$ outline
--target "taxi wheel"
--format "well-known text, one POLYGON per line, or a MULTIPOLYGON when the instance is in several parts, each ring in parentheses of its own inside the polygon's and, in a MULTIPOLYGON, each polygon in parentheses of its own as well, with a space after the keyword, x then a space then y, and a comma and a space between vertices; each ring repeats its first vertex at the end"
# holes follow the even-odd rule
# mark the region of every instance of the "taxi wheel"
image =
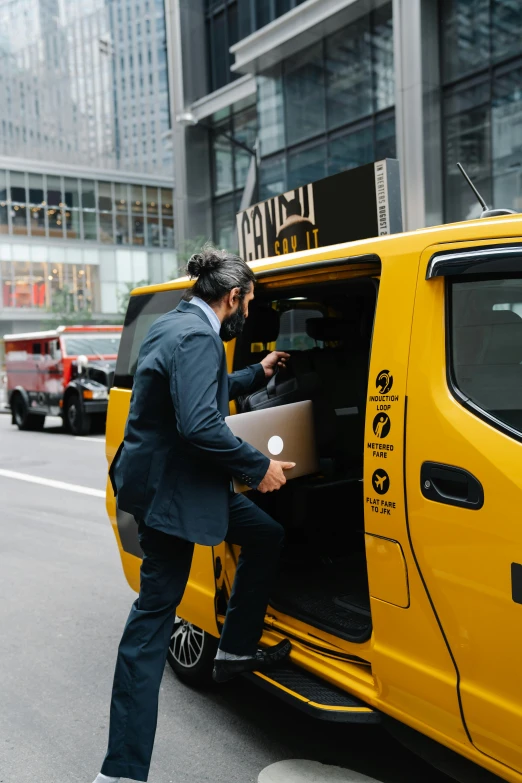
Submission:
POLYGON ((194 687, 202 687, 210 685, 212 681, 213 663, 219 640, 190 623, 176 616, 171 638, 167 657, 170 665, 180 680, 194 687))
POLYGON ((67 431, 76 436, 86 435, 90 432, 91 424, 91 417, 84 412, 77 394, 71 394, 67 399, 65 404, 64 421, 67 431))
POLYGON ((33 414, 30 413, 26 403, 20 393, 16 393, 13 398, 11 403, 14 423, 21 430, 28 430, 37 431, 43 429, 45 421, 45 415, 33 414))

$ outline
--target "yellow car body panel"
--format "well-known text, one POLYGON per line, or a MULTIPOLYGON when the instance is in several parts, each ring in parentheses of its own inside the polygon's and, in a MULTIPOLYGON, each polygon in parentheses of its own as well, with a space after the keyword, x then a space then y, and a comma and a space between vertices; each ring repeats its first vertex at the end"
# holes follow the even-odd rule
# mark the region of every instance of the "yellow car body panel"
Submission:
MULTIPOLYGON (((522 241, 522 217, 509 216, 427 228, 413 232, 311 250, 251 263, 263 287, 275 290, 290 283, 379 276, 379 286, 370 360, 364 446, 364 521, 367 545, 372 624, 372 638, 358 645, 268 607, 264 641, 271 644, 289 634, 293 640, 292 662, 359 698, 370 706, 416 729, 512 783, 522 783, 522 688, 518 665, 522 639, 521 607, 510 598, 509 563, 522 559, 522 527, 518 518, 522 499, 522 445, 470 413, 452 396, 446 376, 444 278, 425 280, 428 261, 435 252, 468 249, 522 241), (420 493, 419 468, 426 459, 461 466, 480 477, 487 500, 478 512, 432 503, 420 493), (378 426, 381 413, 390 418, 389 448, 379 448, 378 426), (382 393, 376 381, 386 371, 394 380, 388 394, 382 393), (385 471, 390 486, 384 498, 375 490, 385 471)), ((222 617, 217 617, 217 589, 229 590, 234 576, 237 552, 223 544, 213 549, 197 546, 189 583, 179 615, 217 637, 222 617), (221 570, 217 578, 216 559, 220 557, 221 570)), ((130 391, 114 388, 110 394, 107 429, 107 457, 109 464, 121 442, 130 399, 130 391)), ((138 590, 140 559, 122 549, 114 499, 109 483, 107 491, 107 508, 119 547, 124 571, 131 588, 138 590)), ((184 279, 134 290, 132 296, 186 288, 191 281, 184 279)), ((234 343, 226 345, 228 364, 232 368, 234 343)))

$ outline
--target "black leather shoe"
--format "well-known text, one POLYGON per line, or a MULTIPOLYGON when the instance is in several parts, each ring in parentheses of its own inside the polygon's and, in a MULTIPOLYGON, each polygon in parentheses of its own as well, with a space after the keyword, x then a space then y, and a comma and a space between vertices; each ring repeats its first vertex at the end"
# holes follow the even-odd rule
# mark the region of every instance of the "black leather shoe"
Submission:
POLYGON ((212 676, 214 681, 218 683, 223 683, 244 672, 259 671, 263 671, 277 665, 287 658, 291 650, 291 644, 289 640, 285 639, 276 645, 266 649, 258 649, 255 656, 251 658, 240 660, 215 660, 212 676))

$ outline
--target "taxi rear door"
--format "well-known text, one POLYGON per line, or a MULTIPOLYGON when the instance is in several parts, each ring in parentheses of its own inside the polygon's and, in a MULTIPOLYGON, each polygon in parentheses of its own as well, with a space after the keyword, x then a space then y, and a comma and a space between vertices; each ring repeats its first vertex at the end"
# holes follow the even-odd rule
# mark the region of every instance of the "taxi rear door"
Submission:
POLYGON ((411 543, 427 590, 456 667, 462 716, 470 739, 480 751, 522 772, 522 680, 520 676, 520 653, 522 641, 522 246, 516 240, 448 245, 428 249, 421 259, 415 305, 407 389, 406 479, 411 543))

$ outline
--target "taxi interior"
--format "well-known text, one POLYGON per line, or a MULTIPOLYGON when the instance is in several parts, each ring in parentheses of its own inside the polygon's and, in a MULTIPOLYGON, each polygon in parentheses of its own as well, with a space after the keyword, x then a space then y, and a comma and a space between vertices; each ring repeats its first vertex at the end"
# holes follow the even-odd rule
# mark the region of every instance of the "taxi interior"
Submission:
POLYGON ((238 338, 234 355, 234 370, 256 362, 274 348, 291 354, 287 369, 278 374, 269 400, 265 391, 236 400, 238 412, 308 399, 313 401, 316 441, 320 469, 318 474, 293 479, 276 493, 249 493, 250 498, 285 527, 286 537, 277 580, 270 603, 273 608, 322 630, 353 642, 365 642, 371 634, 370 605, 364 543, 363 470, 365 412, 371 342, 379 280, 372 276, 267 289, 258 284, 243 334, 238 338))

